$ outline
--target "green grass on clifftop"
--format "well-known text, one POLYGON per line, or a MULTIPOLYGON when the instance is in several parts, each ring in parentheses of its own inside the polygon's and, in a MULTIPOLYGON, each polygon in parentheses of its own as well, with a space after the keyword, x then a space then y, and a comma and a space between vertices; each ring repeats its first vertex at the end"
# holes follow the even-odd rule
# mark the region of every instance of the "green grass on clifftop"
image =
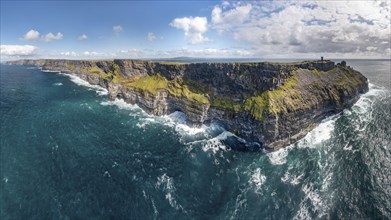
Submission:
MULTIPOLYGON (((235 101, 228 97, 214 96, 209 100, 208 92, 212 91, 210 85, 205 85, 200 82, 191 80, 186 78, 176 78, 170 81, 159 73, 139 78, 129 78, 121 73, 121 69, 119 65, 112 61, 101 69, 95 64, 86 67, 82 67, 81 71, 93 77, 98 77, 111 83, 119 83, 129 88, 133 88, 143 92, 147 92, 153 95, 157 95, 160 90, 166 90, 170 95, 180 99, 189 101, 193 104, 208 104, 217 109, 232 111, 236 113, 245 112, 250 113, 253 118, 260 121, 264 120, 267 115, 273 115, 278 116, 295 112, 304 111, 315 108, 320 104, 329 103, 340 104, 343 96, 351 96, 355 94, 357 87, 362 85, 365 79, 360 74, 356 74, 354 70, 344 67, 337 66, 327 72, 316 69, 311 69, 294 68, 287 79, 282 80, 283 84, 275 90, 261 91, 243 100, 237 100, 235 101)), ((243 65, 268 65, 268 63, 244 63, 243 65)), ((160 64, 173 65, 173 62, 160 62, 160 64)), ((74 65, 69 65, 68 69, 75 69, 74 65)))
POLYGON ((232 100, 233 99, 222 97, 217 97, 219 98, 214 98, 211 103, 211 106, 216 108, 218 109, 227 110, 231 110, 235 112, 239 112, 243 111, 243 106, 241 102, 237 102, 232 100))
POLYGON ((156 95, 159 89, 164 89, 168 91, 172 95, 179 98, 183 97, 191 101, 198 103, 205 104, 209 103, 207 96, 203 93, 199 91, 194 91, 195 89, 190 86, 185 84, 183 80, 178 80, 168 81, 165 77, 158 73, 158 74, 151 76, 142 77, 126 84, 127 87, 135 88, 142 91, 146 91, 154 95, 156 95))
POLYGON ((126 84, 126 86, 134 88, 141 90, 150 92, 151 94, 156 95, 158 89, 164 89, 168 88, 168 80, 164 77, 159 74, 156 74, 156 75, 144 77, 142 77, 132 82, 126 84))

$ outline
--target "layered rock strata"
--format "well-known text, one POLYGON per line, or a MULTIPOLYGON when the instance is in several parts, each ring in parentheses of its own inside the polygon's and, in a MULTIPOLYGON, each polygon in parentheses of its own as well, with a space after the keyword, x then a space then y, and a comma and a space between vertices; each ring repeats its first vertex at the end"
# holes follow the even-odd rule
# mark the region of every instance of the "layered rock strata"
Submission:
POLYGON ((305 135, 325 118, 352 106, 358 100, 359 95, 368 91, 368 81, 362 74, 343 63, 339 65, 327 60, 317 61, 307 61, 291 63, 271 63, 267 62, 251 63, 181 63, 138 60, 99 60, 95 61, 75 60, 45 60, 22 60, 8 62, 12 64, 35 65, 47 70, 62 72, 75 75, 95 85, 99 85, 108 89, 110 99, 120 98, 131 104, 136 104, 148 113, 155 115, 166 115, 179 110, 187 115, 188 123, 194 126, 199 126, 214 120, 219 121, 226 129, 247 140, 258 142, 262 147, 274 150, 288 145, 295 142, 305 135))

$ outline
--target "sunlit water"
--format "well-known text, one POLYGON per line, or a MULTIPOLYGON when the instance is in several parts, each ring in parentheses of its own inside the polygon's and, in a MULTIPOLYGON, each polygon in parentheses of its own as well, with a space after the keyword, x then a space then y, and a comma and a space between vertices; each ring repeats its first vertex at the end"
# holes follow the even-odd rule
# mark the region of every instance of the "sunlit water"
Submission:
POLYGON ((276 152, 246 152, 231 149, 237 145, 247 144, 216 124, 199 128, 190 128, 184 124, 185 116, 179 112, 163 117, 151 117, 136 106, 130 105, 121 100, 109 101, 105 90, 64 74, 44 72, 34 67, 1 65, 0 81, 1 156, 1 201, 0 205, 1 219, 220 219, 303 219, 324 218, 365 219, 370 218, 391 219, 391 104, 390 61, 348 61, 348 64, 361 71, 370 79, 370 90, 351 108, 340 114, 327 119, 298 143, 276 152))

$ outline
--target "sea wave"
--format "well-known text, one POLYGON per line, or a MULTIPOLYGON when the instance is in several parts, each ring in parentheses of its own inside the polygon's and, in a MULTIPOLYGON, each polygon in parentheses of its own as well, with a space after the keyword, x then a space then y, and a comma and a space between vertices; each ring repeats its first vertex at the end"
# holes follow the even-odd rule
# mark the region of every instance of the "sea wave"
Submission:
POLYGON ((227 146, 222 142, 229 137, 235 136, 235 135, 227 131, 216 123, 212 123, 209 125, 203 125, 200 127, 194 127, 187 124, 187 116, 182 112, 177 111, 168 115, 162 116, 154 116, 148 114, 137 105, 127 103, 122 99, 116 99, 112 101, 102 101, 100 104, 104 106, 114 105, 120 109, 129 110, 131 116, 137 117, 138 121, 135 125, 141 129, 148 129, 149 126, 157 123, 172 128, 179 137, 180 142, 190 147, 189 151, 199 145, 203 151, 215 154, 220 150, 227 151, 227 146))
MULTIPOLYGON (((330 184, 335 181, 335 176, 334 172, 335 168, 338 164, 336 161, 336 156, 333 152, 333 144, 328 144, 317 151, 320 158, 326 158, 328 159, 318 160, 317 164, 319 171, 319 184, 312 183, 308 183, 308 180, 304 179, 302 175, 294 175, 287 171, 281 179, 284 182, 288 182, 293 185, 304 183, 301 188, 304 195, 303 199, 301 200, 300 207, 294 218, 295 219, 313 219, 315 214, 317 219, 324 217, 329 210, 332 204, 332 195, 330 193, 330 184)), ((357 130, 356 134, 360 136, 373 119, 372 115, 376 108, 375 105, 390 97, 390 92, 383 87, 380 87, 369 83, 369 91, 366 93, 360 96, 359 100, 350 108, 343 111, 343 113, 338 115, 333 118, 329 118, 326 122, 322 123, 305 137, 298 145, 302 147, 311 147, 313 143, 317 144, 329 139, 333 134, 335 125, 338 119, 343 116, 353 128, 357 130)), ((342 150, 354 153, 360 151, 353 146, 348 140, 342 149, 342 150)))
POLYGON ((359 100, 352 106, 351 110, 344 112, 345 114, 350 116, 353 112, 353 117, 357 117, 355 121, 355 128, 357 131, 361 131, 365 130, 369 121, 373 120, 374 106, 377 102, 380 102, 387 98, 389 98, 391 94, 388 90, 383 87, 378 86, 370 83, 369 86, 369 91, 361 96, 359 100))
POLYGON ((304 185, 301 190, 304 194, 304 197, 301 202, 299 211, 297 212, 293 219, 313 219, 310 215, 310 209, 312 213, 313 212, 317 213, 317 218, 323 218, 326 213, 327 206, 326 205, 320 195, 320 193, 318 189, 311 183, 304 185))
POLYGON ((249 183, 255 187, 255 192, 259 194, 262 189, 262 186, 265 184, 266 180, 266 176, 264 175, 262 175, 261 168, 256 168, 251 175, 249 182, 249 183))
POLYGON ((291 170, 287 170, 289 171, 286 171, 284 175, 281 179, 282 182, 289 183, 292 185, 298 185, 303 178, 304 177, 304 173, 298 174, 300 175, 295 175, 289 172, 291 170))
POLYGON ((170 114, 162 117, 164 121, 165 125, 172 127, 176 128, 175 129, 178 133, 182 133, 190 135, 195 135, 197 134, 206 132, 209 126, 203 125, 200 127, 196 127, 188 126, 186 123, 187 119, 186 115, 182 112, 177 111, 175 112, 170 114))
POLYGON ((114 105, 118 107, 120 109, 131 110, 142 109, 135 105, 127 103, 122 99, 116 99, 112 101, 104 101, 100 102, 101 105, 106 106, 110 106, 114 105))
POLYGON ((205 152, 209 152, 215 154, 222 150, 225 151, 229 148, 222 142, 229 137, 235 136, 235 135, 227 131, 216 123, 212 123, 209 125, 203 125, 200 127, 194 127, 190 126, 186 123, 187 119, 186 115, 182 112, 177 111, 167 116, 161 117, 162 121, 161 122, 165 125, 173 128, 179 137, 180 141, 185 144, 192 147, 195 146, 201 146, 201 149, 205 152))
POLYGON ((172 177, 169 177, 165 172, 164 174, 158 177, 157 179, 158 179, 156 183, 156 188, 160 189, 165 193, 165 197, 168 201, 171 207, 172 207, 178 210, 183 210, 183 207, 176 201, 175 197, 176 189, 174 185, 174 181, 172 177))
POLYGON ((316 127, 306 135, 303 139, 299 141, 298 146, 302 148, 314 148, 320 144, 330 139, 334 131, 335 126, 335 122, 341 117, 341 114, 336 114, 325 119, 316 127))
POLYGON ((292 149, 294 145, 290 145, 290 146, 280 149, 279 150, 267 153, 267 156, 269 160, 272 165, 281 165, 286 163, 287 161, 287 159, 286 159, 288 155, 290 150, 292 149))
POLYGON ((56 73, 60 73, 60 71, 47 70, 40 68, 41 71, 44 72, 56 73))
MULTIPOLYGON (((98 85, 93 85, 77 76, 70 74, 60 72, 56 71, 46 71, 49 72, 56 72, 61 75, 63 75, 69 77, 71 81, 78 85, 90 88, 91 89, 95 90, 97 95, 100 96, 104 96, 108 94, 108 90, 98 85)), ((45 70, 41 70, 44 71, 45 73, 45 70)))

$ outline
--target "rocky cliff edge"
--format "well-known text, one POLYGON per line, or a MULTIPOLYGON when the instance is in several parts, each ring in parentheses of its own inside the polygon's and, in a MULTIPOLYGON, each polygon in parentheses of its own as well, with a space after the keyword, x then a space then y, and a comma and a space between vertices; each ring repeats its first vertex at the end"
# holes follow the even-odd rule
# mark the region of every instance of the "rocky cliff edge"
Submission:
POLYGON ((99 85, 108 89, 110 99, 120 98, 131 104, 136 104, 148 113, 155 115, 166 115, 179 110, 187 115, 189 124, 196 126, 215 120, 223 124, 226 129, 247 140, 258 142, 264 148, 274 150, 292 144, 305 135, 326 117, 350 107, 358 100, 360 94, 368 91, 368 81, 362 74, 343 63, 339 64, 326 60, 318 61, 307 61, 291 63, 271 63, 267 62, 251 63, 183 63, 136 60, 58 60, 42 59, 40 60, 28 60, 10 61, 8 64, 35 65, 47 70, 63 72, 76 75, 94 85, 99 85))

